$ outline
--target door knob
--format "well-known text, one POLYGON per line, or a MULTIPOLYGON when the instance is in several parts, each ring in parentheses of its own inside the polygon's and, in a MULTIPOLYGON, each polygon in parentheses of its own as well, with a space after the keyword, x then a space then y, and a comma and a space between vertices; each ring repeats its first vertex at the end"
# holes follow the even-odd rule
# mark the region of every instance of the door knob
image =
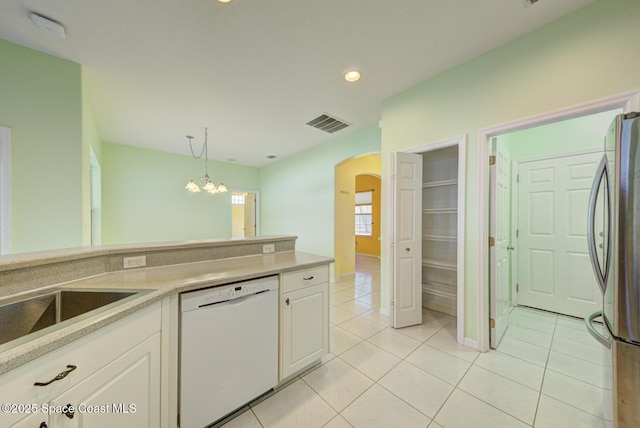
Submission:
POLYGON ((409 252, 412 250, 408 247, 404 249, 407 251, 405 252, 409 252))

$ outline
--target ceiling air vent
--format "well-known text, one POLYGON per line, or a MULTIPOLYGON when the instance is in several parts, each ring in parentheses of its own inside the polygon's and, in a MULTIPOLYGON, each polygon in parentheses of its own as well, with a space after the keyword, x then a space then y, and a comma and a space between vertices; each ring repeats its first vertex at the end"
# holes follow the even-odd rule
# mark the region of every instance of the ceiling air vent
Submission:
POLYGON ((328 133, 334 133, 351 125, 334 117, 332 117, 326 114, 322 114, 316 118, 306 123, 308 125, 328 133))
POLYGON ((524 7, 528 7, 536 3, 541 0, 524 0, 524 7))

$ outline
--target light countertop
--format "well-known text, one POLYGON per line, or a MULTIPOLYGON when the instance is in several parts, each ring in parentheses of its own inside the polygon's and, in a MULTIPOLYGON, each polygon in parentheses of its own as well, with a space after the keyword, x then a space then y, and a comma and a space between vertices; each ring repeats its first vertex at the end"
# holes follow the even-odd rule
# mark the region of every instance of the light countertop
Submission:
POLYGON ((0 375, 10 370, 47 353, 170 295, 206 287, 220 285, 243 280, 305 268, 325 265, 333 262, 333 258, 294 251, 283 251, 273 253, 163 266, 111 272, 51 286, 56 287, 88 289, 106 289, 153 290, 132 300, 92 316, 80 316, 77 322, 71 322, 66 326, 42 335, 34 333, 35 339, 4 349, 10 342, 0 347, 0 375))

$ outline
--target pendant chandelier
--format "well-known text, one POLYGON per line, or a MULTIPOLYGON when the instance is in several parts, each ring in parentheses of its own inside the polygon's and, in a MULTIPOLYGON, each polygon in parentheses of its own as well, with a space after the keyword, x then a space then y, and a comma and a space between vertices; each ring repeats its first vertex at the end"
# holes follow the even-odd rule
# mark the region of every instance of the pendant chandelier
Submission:
POLYGON ((208 150, 207 146, 208 135, 207 128, 205 128, 205 138, 203 147, 200 154, 196 155, 193 149, 192 142, 193 136, 187 135, 186 137, 189 143, 190 149, 192 154, 195 159, 201 159, 204 155, 205 165, 205 175, 197 180, 191 179, 184 188, 190 192, 197 193, 203 190, 212 194, 229 192, 225 185, 221 183, 217 186, 211 179, 208 174, 208 150))

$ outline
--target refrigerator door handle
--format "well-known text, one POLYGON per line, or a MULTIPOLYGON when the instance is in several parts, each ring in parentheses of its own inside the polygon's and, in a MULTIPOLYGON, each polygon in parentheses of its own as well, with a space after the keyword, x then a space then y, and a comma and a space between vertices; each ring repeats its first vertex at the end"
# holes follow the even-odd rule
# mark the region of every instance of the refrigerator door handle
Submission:
POLYGON ((593 325, 595 319, 603 316, 603 311, 599 311, 591 314, 585 320, 586 326, 588 331, 594 339, 595 339, 607 349, 611 349, 612 345, 611 340, 598 332, 593 325))
MULTIPOLYGON (((600 264, 597 254, 597 250, 595 226, 596 207, 598 192, 601 184, 604 180, 607 187, 607 205, 609 218, 608 221, 611 226, 611 208, 608 185, 608 160, 606 154, 604 154, 598 166, 591 191, 589 200, 587 230, 587 234, 588 248, 592 266, 598 284, 603 294, 605 293, 610 262, 610 245, 607 245, 606 254, 606 259, 604 269, 600 264)), ((610 233, 607 240, 611 237, 610 233)))

